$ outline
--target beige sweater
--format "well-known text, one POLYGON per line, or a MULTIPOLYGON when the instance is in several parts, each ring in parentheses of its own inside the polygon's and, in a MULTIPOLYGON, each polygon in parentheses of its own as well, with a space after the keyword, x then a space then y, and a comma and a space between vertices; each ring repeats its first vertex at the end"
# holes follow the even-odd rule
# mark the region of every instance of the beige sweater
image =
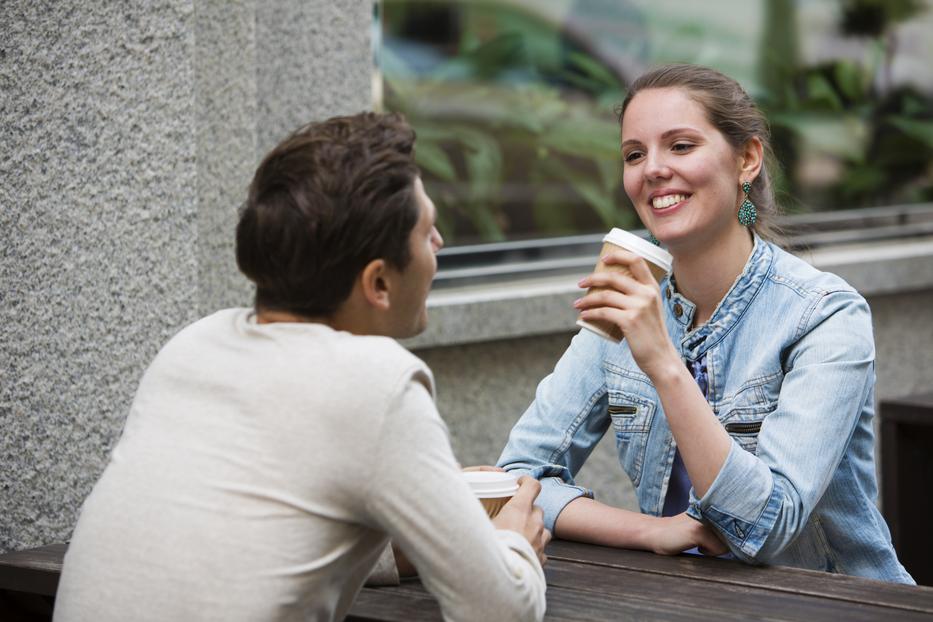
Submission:
POLYGON ((249 309, 230 309, 214 314, 184 329, 162 349, 143 377, 121 437, 102 476, 85 503, 66 556, 55 611, 55 620, 341 620, 391 537, 406 553, 449 620, 538 620, 544 615, 545 578, 531 546, 517 533, 495 529, 463 481, 443 424, 433 403, 433 380, 426 365, 389 338, 355 336, 318 324, 282 323, 257 325, 249 309))

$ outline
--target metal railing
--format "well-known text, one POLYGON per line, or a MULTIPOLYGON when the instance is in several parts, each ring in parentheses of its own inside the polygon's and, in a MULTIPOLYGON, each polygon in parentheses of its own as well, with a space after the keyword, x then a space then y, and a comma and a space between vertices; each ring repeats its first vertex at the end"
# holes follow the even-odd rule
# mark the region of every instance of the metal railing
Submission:
MULTIPOLYGON (((434 288, 441 288, 586 271, 593 266, 604 234, 597 234, 450 247, 441 250, 438 256, 439 270, 434 282, 434 288)), ((779 222, 785 248, 793 251, 822 248, 835 245, 902 239, 933 235, 933 203, 834 211, 784 216, 779 222)), ((646 238, 647 232, 642 229, 632 232, 646 238)))

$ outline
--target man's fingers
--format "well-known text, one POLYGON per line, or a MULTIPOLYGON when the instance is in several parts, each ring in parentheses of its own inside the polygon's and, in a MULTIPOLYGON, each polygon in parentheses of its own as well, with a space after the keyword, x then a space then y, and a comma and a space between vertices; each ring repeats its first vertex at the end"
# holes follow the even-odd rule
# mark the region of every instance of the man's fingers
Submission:
POLYGON ((519 489, 510 502, 513 503, 532 505, 539 493, 541 488, 540 482, 534 478, 527 476, 522 476, 518 481, 519 489))

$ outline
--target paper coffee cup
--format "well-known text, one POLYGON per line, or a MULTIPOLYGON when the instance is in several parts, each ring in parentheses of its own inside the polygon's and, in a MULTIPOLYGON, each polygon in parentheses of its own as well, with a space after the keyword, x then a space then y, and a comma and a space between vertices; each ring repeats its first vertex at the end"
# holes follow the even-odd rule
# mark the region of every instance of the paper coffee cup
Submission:
POLYGON ((518 490, 517 477, 511 473, 498 471, 470 471, 462 473, 464 477, 474 494, 480 501, 490 518, 494 518, 502 508, 515 494, 518 490))
MULTIPOLYGON (((648 266, 655 279, 659 282, 671 271, 673 258, 668 252, 633 234, 614 227, 603 239, 604 244, 600 253, 600 257, 593 272, 617 272, 625 274, 631 274, 627 266, 614 264, 607 266, 602 261, 602 257, 612 250, 620 248, 636 254, 645 259, 648 266)), ((577 319, 577 325, 615 343, 619 343, 623 338, 622 332, 614 323, 602 321, 577 319)), ((592 287, 586 293, 604 290, 609 288, 592 287)))

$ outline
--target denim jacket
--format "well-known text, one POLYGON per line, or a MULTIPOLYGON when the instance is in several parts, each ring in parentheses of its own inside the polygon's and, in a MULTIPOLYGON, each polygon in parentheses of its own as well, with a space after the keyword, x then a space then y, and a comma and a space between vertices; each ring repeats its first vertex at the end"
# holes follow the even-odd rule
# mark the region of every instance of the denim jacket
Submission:
MULTIPOLYGON (((747 562, 786 565, 908 583, 914 582, 895 556, 886 524, 876 506, 877 488, 873 455, 874 349, 870 312, 866 301, 840 277, 820 271, 758 237, 742 272, 706 324, 689 331, 696 306, 677 292, 670 278, 660 283, 668 332, 686 364, 706 357, 709 405, 733 440, 726 461, 705 495, 698 499, 691 489, 688 514, 714 528, 736 557, 747 562)), ((573 478, 605 432, 612 428, 621 466, 632 480, 642 513, 660 515, 666 494, 676 446, 654 386, 636 364, 625 341, 617 346, 585 330, 575 336, 553 372, 538 385, 534 401, 515 426, 497 464, 509 470, 525 472, 541 480, 542 490, 537 502, 543 508, 547 527, 552 529, 559 512, 573 499, 593 493, 575 484, 573 478)))

